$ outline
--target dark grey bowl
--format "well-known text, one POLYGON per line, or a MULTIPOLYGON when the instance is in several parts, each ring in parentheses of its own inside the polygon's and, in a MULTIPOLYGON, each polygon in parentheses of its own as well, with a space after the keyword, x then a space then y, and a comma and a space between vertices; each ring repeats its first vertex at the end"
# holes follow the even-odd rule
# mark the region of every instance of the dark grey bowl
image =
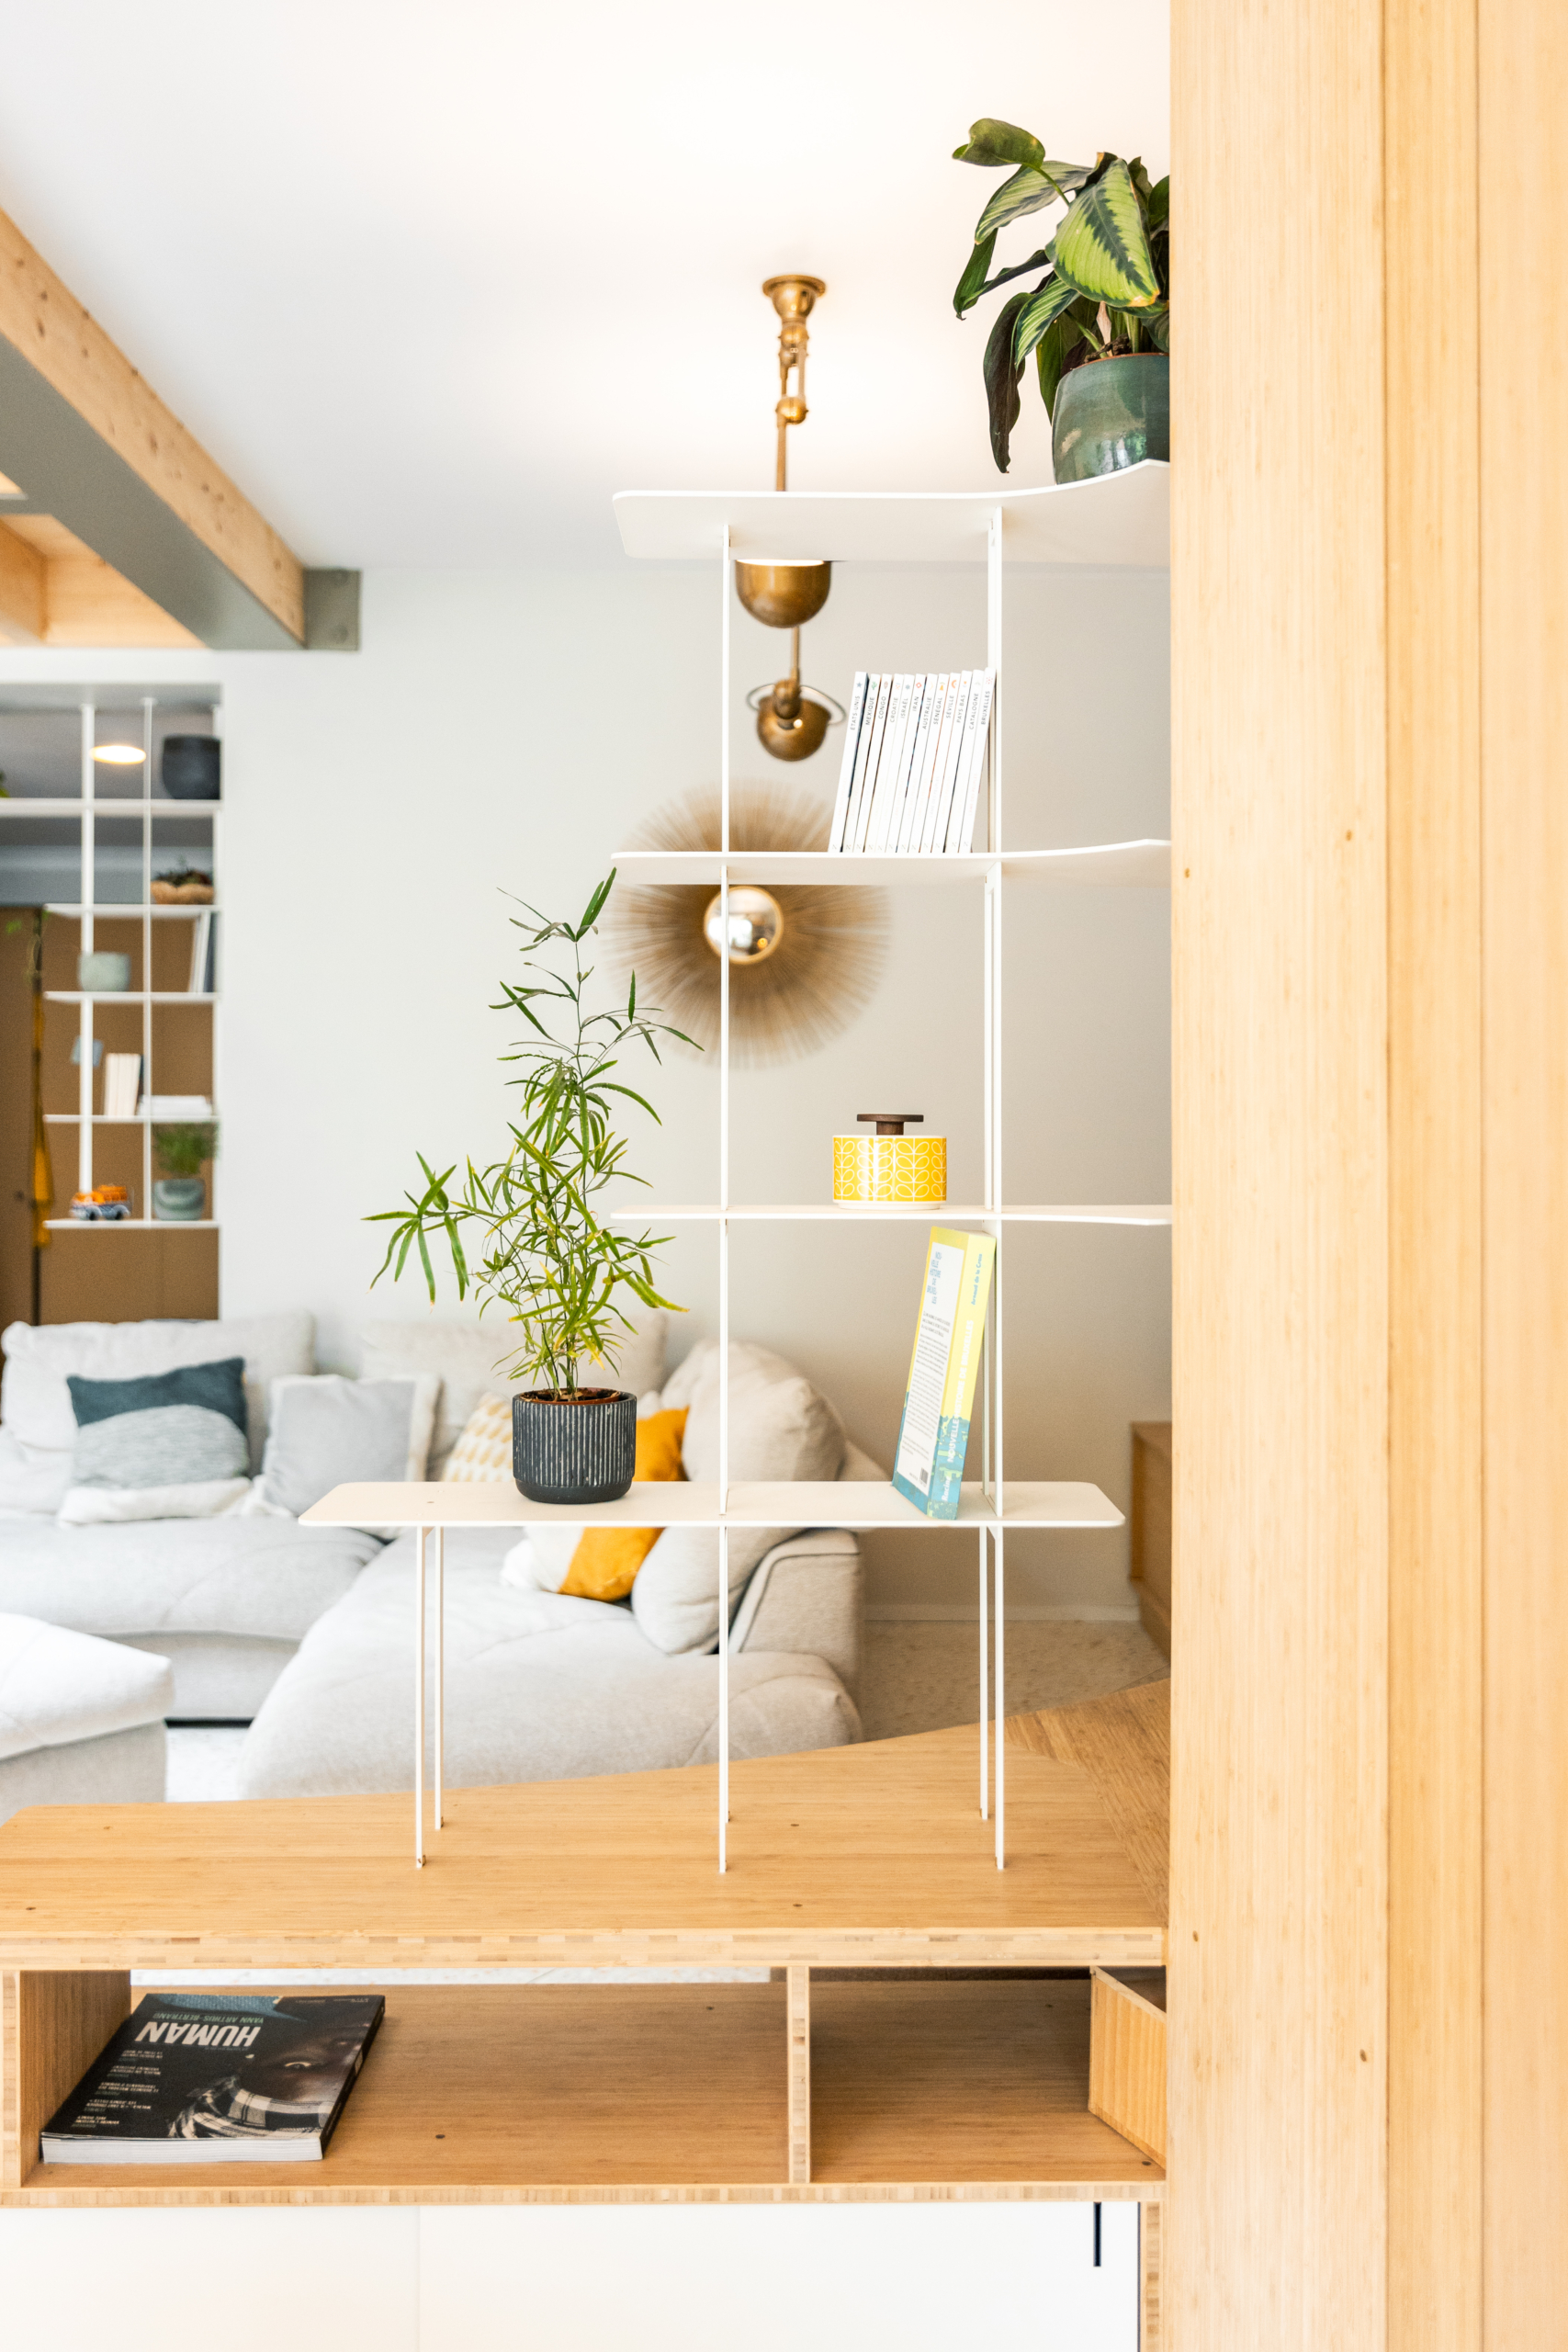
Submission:
POLYGON ((221 743, 216 736, 183 733, 165 737, 162 752, 161 774, 164 789, 171 798, 190 801, 211 801, 220 798, 221 743))
POLYGON ((514 1483, 526 1498, 542 1503, 584 1505, 618 1500, 633 1485, 636 1464, 636 1396, 621 1391, 593 1402, 564 1404, 535 1392, 513 1397, 513 1453, 514 1483))

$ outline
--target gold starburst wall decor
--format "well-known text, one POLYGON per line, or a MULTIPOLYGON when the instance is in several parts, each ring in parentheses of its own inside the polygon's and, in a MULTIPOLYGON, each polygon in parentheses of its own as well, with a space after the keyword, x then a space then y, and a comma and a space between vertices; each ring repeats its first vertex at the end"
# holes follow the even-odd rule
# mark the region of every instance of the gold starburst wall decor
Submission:
MULTIPOLYGON (((766 888, 730 885, 730 1057, 737 1066, 759 1066, 791 1059, 817 1049, 844 1029, 870 1001, 882 970, 888 930, 887 896, 863 886, 770 882, 766 888)), ((614 892, 603 924, 606 946, 619 967, 637 971, 639 995, 660 1005, 664 1018, 711 1052, 719 1043, 721 917, 714 885, 621 885, 614 892)), ((823 851, 827 845, 831 811, 787 787, 742 784, 730 790, 730 847, 751 852, 823 851)), ((705 788, 658 811, 627 845, 649 850, 698 852, 721 846, 718 791, 705 788)))

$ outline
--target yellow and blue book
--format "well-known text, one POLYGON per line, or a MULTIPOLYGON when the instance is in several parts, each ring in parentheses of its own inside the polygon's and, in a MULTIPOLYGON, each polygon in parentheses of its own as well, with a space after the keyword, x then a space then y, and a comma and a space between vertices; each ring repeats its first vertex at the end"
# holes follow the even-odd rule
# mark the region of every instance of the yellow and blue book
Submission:
POLYGON ((918 1326, 894 1466, 894 1487, 931 1519, 952 1520, 957 1517, 996 1249, 992 1236, 931 1229, 918 1326))

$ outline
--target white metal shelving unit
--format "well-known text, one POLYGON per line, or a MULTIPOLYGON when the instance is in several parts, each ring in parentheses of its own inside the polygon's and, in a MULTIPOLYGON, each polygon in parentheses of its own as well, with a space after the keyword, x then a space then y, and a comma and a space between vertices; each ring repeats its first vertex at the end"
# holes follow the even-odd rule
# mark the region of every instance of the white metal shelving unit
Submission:
MULTIPOLYGON (((1020 1223, 1169 1224, 1169 1206, 1027 1206, 1009 1201, 1004 1163, 1006 1076, 1002 960, 1007 887, 1168 888, 1169 842, 1152 839, 1055 849, 1016 845, 1005 835, 1003 606, 1007 563, 1166 570, 1169 550, 1168 467, 1150 463, 1120 474, 1066 486, 995 493, 627 492, 614 502, 626 553, 652 560, 719 557, 721 661, 719 718, 721 842, 717 853, 617 852, 613 863, 628 883, 710 883, 721 893, 721 936, 728 937, 729 888, 771 881, 978 888, 984 892, 984 1202, 881 1210, 828 1204, 761 1206, 734 1203, 730 1186, 730 969, 720 962, 719 1128, 716 1201, 706 1205, 625 1212, 626 1220, 710 1223, 717 1233, 720 1356, 720 1473, 713 1505, 720 1548, 720 1736, 719 1869, 727 1867, 728 1679, 728 1527, 754 1518, 752 1495, 728 1481, 728 1373, 731 1227, 760 1223, 886 1221, 977 1225, 995 1235, 997 1252, 979 1396, 981 1480, 965 1489, 957 1524, 976 1528, 978 1552, 981 1817, 994 1807, 996 1866, 1005 1868, 1005 1536, 1009 1527, 1120 1526, 1122 1515, 1095 1487, 1007 1484, 1004 1464, 1006 1231, 1020 1223), (982 849, 953 856, 748 853, 730 845, 731 616, 733 561, 795 558, 986 564, 987 665, 996 673, 982 849)), ((819 1507, 835 1523, 937 1527, 890 1488, 870 1489, 860 1519, 837 1487, 819 1507)), ((795 1492, 790 1511, 811 1517, 806 1498, 795 1492)))
POLYGON ((423 1860, 427 1533, 435 1531, 434 1827, 442 1826, 444 1703, 442 1661, 443 1532, 446 1525, 604 1524, 713 1527, 719 1536, 719 1714, 718 1870, 728 1868, 729 1670, 728 1544, 731 1528, 784 1524, 973 1531, 978 1552, 981 1818, 994 1814, 996 1867, 1005 1868, 1005 1538, 1009 1531, 1118 1528, 1123 1514, 1089 1483, 1007 1480, 1003 1461, 1005 1236, 1011 1227, 1043 1224, 1169 1226, 1169 1204, 1031 1204, 1009 1200, 1004 1163, 1003 940, 1007 888, 1168 888, 1169 842, 1144 840, 1053 849, 1016 847, 1004 837, 1002 616, 1006 562, 1164 571, 1168 565, 1168 467, 1153 462, 1114 476, 1059 488, 994 493, 624 493, 614 502, 627 554, 659 560, 718 560, 722 658, 719 707, 721 846, 712 853, 615 852, 620 878, 642 884, 709 884, 721 894, 724 935, 730 887, 769 881, 976 888, 985 893, 984 1201, 971 1204, 741 1204, 730 1188, 730 970, 721 961, 718 1138, 713 1202, 661 1208, 630 1203, 603 1213, 615 1223, 682 1222, 713 1227, 718 1251, 721 1475, 716 1483, 636 1484, 619 1502, 592 1510, 542 1506, 499 1484, 344 1487, 303 1516, 315 1524, 400 1524, 416 1530, 414 1860, 423 1860), (984 563, 987 571, 987 665, 996 672, 983 850, 942 857, 744 852, 730 845, 731 566, 736 558, 984 563), (738 1226, 821 1222, 981 1225, 998 1245, 979 1394, 981 1478, 964 1487, 957 1521, 931 1521, 886 1482, 754 1485, 729 1479, 730 1230, 738 1226))
MULTIPOLYGON (((141 971, 145 981, 152 977, 153 925, 193 922, 204 912, 218 915, 218 906, 154 904, 151 896, 157 820, 204 820, 211 822, 216 872, 221 801, 185 801, 144 793, 135 797, 99 793, 96 727, 101 707, 93 697, 80 701, 81 791, 76 799, 23 793, 0 801, 0 820, 71 818, 79 827, 79 894, 76 899, 46 902, 46 913, 79 922, 81 952, 93 952, 97 923, 140 924, 141 971), (136 819, 141 823, 141 891, 139 902, 97 899, 97 830, 100 822, 136 819)), ((47 1125, 74 1127, 77 1136, 75 1191, 90 1191, 95 1183, 95 1133, 105 1126, 130 1126, 141 1129, 141 1214, 133 1218, 91 1223, 62 1216, 46 1220, 51 1229, 108 1234, 129 1231, 216 1230, 216 1218, 164 1220, 152 1215, 152 1149, 151 1115, 140 1111, 130 1118, 111 1119, 95 1110, 95 1017, 97 1005, 134 1005, 141 1009, 141 1093, 149 1097, 155 1090, 153 1009, 172 1005, 217 1008, 216 992, 150 989, 119 991, 46 990, 46 1001, 78 1007, 79 1099, 74 1112, 46 1114, 47 1125)), ((143 774, 151 781, 155 743, 153 717, 161 697, 141 695, 143 774)), ((218 1026, 214 1010, 211 1048, 214 1105, 218 1099, 218 1026)), ((174 697, 182 709, 191 706, 188 689, 174 697)))

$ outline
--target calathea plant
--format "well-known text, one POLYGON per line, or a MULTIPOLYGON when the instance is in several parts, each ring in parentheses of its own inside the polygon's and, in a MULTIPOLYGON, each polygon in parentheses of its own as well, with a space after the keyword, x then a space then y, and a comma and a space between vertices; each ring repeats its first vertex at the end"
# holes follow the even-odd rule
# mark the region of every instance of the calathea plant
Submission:
POLYGON ((968 142, 954 151, 954 159, 986 168, 1015 168, 986 206, 976 227, 973 250, 954 293, 954 310, 961 320, 982 296, 1007 283, 1042 272, 1034 284, 1010 296, 998 313, 987 345, 984 365, 994 458, 999 470, 1009 469, 1010 432, 1021 412, 1020 379, 1032 354, 1047 413, 1054 415, 1057 386, 1068 370, 1105 358, 1168 351, 1168 176, 1152 184, 1141 161, 1102 153, 1090 167, 1049 159, 1035 135, 1001 120, 983 119, 973 124, 968 142), (998 232, 1014 221, 1060 204, 1067 208, 1051 240, 1024 261, 989 275, 998 232))
POLYGON ((577 1386, 580 1363, 611 1365, 634 1327, 621 1302, 625 1295, 652 1308, 672 1306, 654 1287, 650 1254, 670 1238, 625 1233, 600 1222, 592 1204, 614 1178, 640 1182, 625 1166, 626 1142, 611 1126, 619 1098, 659 1118, 644 1097, 613 1076, 625 1048, 640 1043, 659 1060, 658 1035, 684 1037, 637 1005, 634 974, 625 1006, 587 1012, 584 997, 593 970, 583 964, 583 948, 614 888, 613 870, 575 923, 548 918, 525 903, 523 981, 502 983, 502 1001, 491 1010, 515 1010, 536 1035, 500 1059, 520 1065, 520 1097, 505 1155, 482 1169, 469 1159, 458 1182, 456 1164, 438 1173, 421 1153, 423 1190, 406 1193, 404 1205, 368 1219, 394 1226, 377 1281, 390 1269, 396 1281, 415 1250, 431 1299, 437 1294, 430 1241, 445 1239, 460 1299, 472 1289, 483 1306, 498 1306, 518 1330, 511 1377, 532 1380, 552 1401, 568 1402, 594 1393, 577 1386), (464 1242, 465 1231, 474 1236, 473 1263, 464 1242))

